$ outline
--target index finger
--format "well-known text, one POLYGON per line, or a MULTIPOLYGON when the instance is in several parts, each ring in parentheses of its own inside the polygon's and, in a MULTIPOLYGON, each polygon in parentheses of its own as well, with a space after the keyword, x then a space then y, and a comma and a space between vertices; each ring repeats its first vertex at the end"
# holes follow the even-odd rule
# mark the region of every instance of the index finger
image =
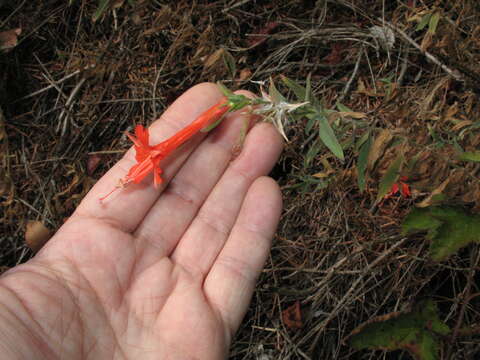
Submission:
MULTIPOLYGON (((96 218, 107 221, 122 230, 130 232, 135 229, 155 202, 165 187, 168 181, 164 181, 160 189, 155 189, 150 176, 140 184, 131 184, 128 188, 122 189, 116 192, 104 202, 100 202, 100 198, 113 189, 135 163, 135 152, 132 147, 120 161, 116 164, 97 182, 78 207, 73 216, 96 218)), ((202 83, 191 88, 182 95, 167 109, 163 115, 150 126, 150 144, 156 144, 168 138, 189 124, 204 111, 215 104, 222 96, 216 85, 211 83, 202 83)), ((162 176, 166 180, 170 179, 180 167, 201 139, 199 135, 165 160, 162 165, 163 172, 162 176)))

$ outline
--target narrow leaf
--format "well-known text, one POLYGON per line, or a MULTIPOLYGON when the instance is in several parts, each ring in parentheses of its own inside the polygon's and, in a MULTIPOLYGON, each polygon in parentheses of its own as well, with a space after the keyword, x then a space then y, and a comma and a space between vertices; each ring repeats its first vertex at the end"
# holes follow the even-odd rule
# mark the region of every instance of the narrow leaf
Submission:
POLYGON ((367 139, 360 148, 359 156, 357 164, 358 176, 358 185, 361 192, 365 191, 366 185, 366 172, 368 160, 368 157, 372 142, 371 136, 368 136, 367 139))
POLYGON ((463 161, 480 162, 480 151, 474 151, 472 152, 464 152, 459 155, 459 160, 463 161))
POLYGON ((313 97, 311 82, 311 73, 309 73, 306 79, 306 93, 304 101, 311 102, 311 100, 313 97))
POLYGON ((275 103, 286 102, 287 102, 286 98, 279 92, 274 83, 273 79, 270 78, 269 89, 269 94, 275 103))
POLYGON ((432 14, 430 13, 425 15, 424 15, 421 20, 419 24, 417 25, 416 30, 416 31, 420 31, 424 29, 429 23, 432 16, 432 14))
POLYGON ((433 14, 429 20, 429 27, 428 32, 435 35, 437 28, 440 18, 440 13, 436 12, 437 13, 433 14))
POLYGON ((331 150, 333 154, 343 161, 344 159, 344 155, 343 150, 332 128, 329 123, 327 118, 322 114, 317 114, 316 117, 318 119, 319 127, 319 134, 320 138, 325 145, 331 150))
POLYGON ((315 141, 309 149, 306 155, 305 154, 304 165, 305 167, 309 167, 308 166, 311 162, 318 154, 321 148, 322 148, 318 141, 315 141))
POLYGON ((315 124, 318 122, 318 118, 314 116, 311 116, 307 115, 308 120, 306 125, 305 128, 305 132, 308 136, 309 135, 315 124))
POLYGON ((305 101, 307 92, 306 93, 306 88, 302 86, 293 80, 283 75, 279 75, 282 81, 295 95, 298 99, 300 101, 305 101))
POLYGON ((353 113, 354 111, 348 107, 339 102, 337 102, 336 105, 337 109, 341 112, 353 113))
POLYGON ((229 97, 233 95, 234 95, 234 93, 220 82, 218 82, 216 83, 220 90, 224 96, 229 97))
POLYGON ((399 154, 397 157, 389 167, 381 180, 379 185, 379 189, 376 201, 377 202, 381 201, 391 190, 393 185, 398 179, 400 170, 402 165, 404 161, 404 157, 403 154, 399 154))
POLYGON ((99 0, 99 4, 98 7, 93 16, 93 22, 95 22, 102 16, 104 12, 108 9, 110 1, 108 0, 99 0))
POLYGON ((222 53, 222 58, 227 69, 231 78, 235 78, 236 70, 236 65, 235 58, 231 55, 230 51, 229 53, 226 49, 222 49, 224 50, 222 53))

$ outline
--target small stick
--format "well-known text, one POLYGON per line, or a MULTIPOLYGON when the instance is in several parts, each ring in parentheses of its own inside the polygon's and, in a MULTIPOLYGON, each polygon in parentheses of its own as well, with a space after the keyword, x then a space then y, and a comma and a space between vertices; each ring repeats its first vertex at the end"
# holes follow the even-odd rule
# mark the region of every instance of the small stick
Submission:
POLYGON ((465 82, 465 79, 459 71, 450 68, 445 64, 441 62, 438 58, 426 50, 425 50, 407 34, 402 30, 387 21, 383 21, 385 25, 392 29, 400 35, 419 51, 428 59, 432 62, 437 65, 448 74, 456 80, 461 82, 465 82))

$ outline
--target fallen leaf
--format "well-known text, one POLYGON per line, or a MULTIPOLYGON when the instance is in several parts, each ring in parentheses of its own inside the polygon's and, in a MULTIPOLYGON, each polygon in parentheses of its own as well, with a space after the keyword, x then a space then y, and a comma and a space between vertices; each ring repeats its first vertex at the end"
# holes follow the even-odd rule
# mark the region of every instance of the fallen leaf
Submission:
POLYGON ((250 69, 246 68, 245 68, 241 70, 237 79, 238 81, 242 81, 246 80, 250 78, 252 74, 252 71, 250 69))
POLYGON ((365 191, 366 187, 366 179, 367 173, 366 171, 367 167, 367 163, 372 142, 372 139, 369 133, 366 141, 362 145, 359 150, 359 154, 357 163, 358 179, 357 177, 358 186, 361 192, 365 191))
POLYGON ((1 32, 0 33, 0 50, 8 50, 15 47, 17 45, 18 41, 18 37, 21 33, 22 31, 21 27, 16 29, 9 30, 1 32))
POLYGON ((402 166, 404 162, 404 155, 400 153, 394 161, 393 161, 380 181, 378 193, 376 201, 377 203, 381 201, 392 189, 397 180, 400 176, 400 171, 402 166))
POLYGON ((449 183, 450 182, 450 178, 448 178, 440 184, 437 188, 433 190, 429 196, 419 203, 415 205, 418 207, 423 208, 433 205, 432 204, 438 195, 442 194, 446 187, 449 183))
POLYGON ((287 328, 292 329, 298 329, 302 328, 303 324, 302 319, 300 306, 300 302, 297 300, 294 304, 282 311, 282 318, 283 322, 287 328))
POLYGON ((391 131, 387 129, 383 129, 380 133, 376 138, 371 147, 368 156, 367 169, 371 170, 374 168, 375 164, 379 158, 383 155, 385 149, 392 139, 393 137, 391 131))
POLYGON ((26 226, 25 239, 27 246, 35 252, 38 252, 47 242, 51 238, 52 234, 50 230, 46 228, 44 224, 40 221, 29 221, 26 226))
POLYGON ((356 112, 352 111, 346 112, 340 111, 342 112, 338 112, 338 115, 342 117, 349 117, 355 119, 362 119, 367 117, 368 116, 364 113, 360 112, 356 112))
POLYGON ((457 124, 453 126, 451 130, 455 132, 456 131, 458 131, 464 128, 464 127, 472 125, 474 123, 470 120, 464 120, 457 123, 457 124))
POLYGON ((212 66, 216 63, 221 59, 225 49, 221 48, 219 49, 218 49, 210 55, 208 56, 204 62, 204 68, 208 68, 212 66))

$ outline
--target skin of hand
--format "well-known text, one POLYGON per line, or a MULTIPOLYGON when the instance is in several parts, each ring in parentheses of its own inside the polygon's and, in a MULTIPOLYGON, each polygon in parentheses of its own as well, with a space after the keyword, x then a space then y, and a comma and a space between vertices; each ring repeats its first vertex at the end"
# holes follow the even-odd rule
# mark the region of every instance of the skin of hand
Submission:
MULTIPOLYGON (((271 178, 266 177, 280 155, 283 144, 280 136, 271 124, 261 123, 253 126, 247 136, 241 153, 233 159, 232 151, 237 142, 246 114, 231 113, 220 126, 210 133, 196 136, 163 163, 164 185, 159 189, 154 189, 151 179, 118 191, 102 204, 98 199, 116 185, 134 163, 133 148, 94 186, 73 214, 39 253, 31 260, 10 270, 0 278, 0 351, 2 358, 18 359, 221 359, 226 357, 232 339, 247 309, 257 278, 267 257, 280 215, 282 204, 279 188, 271 178)), ((217 102, 222 95, 214 84, 204 83, 187 90, 150 128, 151 144, 161 142, 194 120, 200 113, 217 102)))

